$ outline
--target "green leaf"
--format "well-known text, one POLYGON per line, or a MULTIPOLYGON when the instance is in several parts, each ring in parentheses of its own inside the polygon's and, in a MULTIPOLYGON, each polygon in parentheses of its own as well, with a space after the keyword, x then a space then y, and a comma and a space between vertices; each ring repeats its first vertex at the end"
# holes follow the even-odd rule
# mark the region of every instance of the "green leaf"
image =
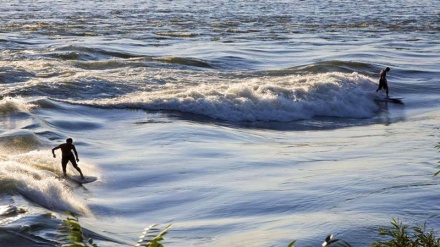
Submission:
POLYGON ((296 240, 292 241, 288 246, 289 247, 294 247, 294 245, 296 242, 296 240))
POLYGON ((163 247, 163 245, 159 243, 159 242, 163 240, 163 236, 167 234, 169 229, 171 228, 171 224, 170 224, 150 242, 145 245, 145 247, 163 247))

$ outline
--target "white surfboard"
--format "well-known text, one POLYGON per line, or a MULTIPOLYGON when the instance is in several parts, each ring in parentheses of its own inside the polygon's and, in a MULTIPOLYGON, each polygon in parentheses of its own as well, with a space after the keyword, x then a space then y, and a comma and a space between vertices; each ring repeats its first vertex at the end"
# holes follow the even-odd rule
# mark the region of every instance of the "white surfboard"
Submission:
POLYGON ((89 183, 93 182, 97 180, 97 177, 93 176, 84 176, 84 179, 82 179, 80 175, 74 175, 72 176, 68 176, 69 179, 73 180, 78 183, 82 184, 89 183))

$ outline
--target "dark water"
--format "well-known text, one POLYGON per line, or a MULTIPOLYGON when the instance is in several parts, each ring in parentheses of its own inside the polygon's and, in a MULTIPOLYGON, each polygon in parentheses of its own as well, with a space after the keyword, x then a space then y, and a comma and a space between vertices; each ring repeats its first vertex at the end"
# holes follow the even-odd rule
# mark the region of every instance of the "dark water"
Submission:
POLYGON ((102 246, 132 246, 146 226, 158 224, 153 233, 170 223, 174 226, 166 238, 165 246, 286 246, 292 239, 298 239, 298 246, 318 246, 327 234, 333 233, 357 246, 366 246, 378 239, 377 228, 388 224, 392 217, 438 228, 438 179, 431 176, 436 171, 439 111, 440 18, 438 1, 260 1, 81 1, 18 1, 0 2, 0 205, 0 246, 56 246, 60 244, 57 229, 67 210, 76 213, 89 234, 102 246), (99 181, 83 186, 59 181, 55 176, 61 173, 59 160, 51 157, 50 149, 68 138, 72 136, 80 155, 80 166, 85 173, 99 177, 99 181), (379 71, 388 66, 392 69, 387 75, 391 96, 403 97, 403 105, 380 102, 385 92, 376 93, 379 71))

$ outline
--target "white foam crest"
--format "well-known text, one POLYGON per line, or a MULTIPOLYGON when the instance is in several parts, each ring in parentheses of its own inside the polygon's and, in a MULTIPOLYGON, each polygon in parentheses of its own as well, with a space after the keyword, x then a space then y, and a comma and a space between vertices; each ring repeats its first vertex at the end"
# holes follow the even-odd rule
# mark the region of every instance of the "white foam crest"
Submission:
POLYGON ((21 207, 17 207, 13 205, 0 205, 0 218, 1 216, 0 222, 0 226, 5 226, 24 217, 26 212, 27 212, 27 209, 21 207))
MULTIPOLYGON (((69 211, 77 214, 92 215, 90 210, 84 200, 75 194, 75 191, 57 178, 61 171, 61 166, 58 159, 53 159, 50 154, 50 151, 45 152, 41 151, 33 151, 28 153, 17 155, 2 155, 0 158, 0 169, 1 185, 13 184, 13 188, 17 190, 22 195, 37 204, 49 209, 62 212, 69 211)), ((81 166, 85 173, 91 172, 91 170, 95 170, 93 174, 97 174, 97 171, 89 166, 81 166)))
POLYGON ((294 75, 278 77, 266 77, 215 83, 205 83, 179 88, 165 88, 151 92, 138 92, 114 99, 83 101, 82 103, 109 107, 130 108, 136 108, 152 110, 175 110, 204 115, 217 119, 237 121, 289 121, 301 119, 307 119, 317 116, 356 118, 365 118, 373 116, 379 107, 373 102, 375 85, 368 77, 354 73, 350 74, 335 72, 329 73, 305 75, 294 75))
MULTIPOLYGON (((13 205, 0 205, 0 216, 4 216, 13 215, 19 213, 23 213, 27 211, 23 208, 20 208, 13 205)), ((1 222, 0 225, 2 225, 1 222)))
MULTIPOLYGON (((38 150, 34 150, 29 152, 15 155, 8 156, 8 160, 18 162, 27 166, 37 168, 41 170, 46 170, 58 174, 62 174, 61 166, 60 161, 60 156, 57 156, 57 158, 53 158, 50 148, 46 151, 38 150)), ((97 167, 90 164, 83 160, 82 160, 78 164, 82 170, 84 174, 93 174, 94 176, 98 176, 99 170, 97 167)), ((67 170, 68 174, 75 174, 79 173, 68 163, 67 170)))
POLYGON ((21 97, 6 97, 0 100, 0 113, 5 114, 15 112, 30 112, 33 107, 34 109, 35 105, 21 97))

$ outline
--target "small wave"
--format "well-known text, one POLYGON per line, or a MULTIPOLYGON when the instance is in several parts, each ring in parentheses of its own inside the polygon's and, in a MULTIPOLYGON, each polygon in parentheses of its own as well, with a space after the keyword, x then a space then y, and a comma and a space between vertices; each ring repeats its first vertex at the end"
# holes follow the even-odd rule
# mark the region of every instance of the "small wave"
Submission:
POLYGON ((2 84, 11 83, 25 82, 32 78, 36 77, 36 73, 29 72, 24 69, 20 68, 8 67, 0 67, 0 81, 2 84))
POLYGON ((24 217, 26 212, 28 210, 22 207, 18 207, 13 205, 3 205, 1 206, 0 207, 0 226, 3 227, 16 221, 19 220, 24 217))
POLYGON ((73 131, 75 130, 80 131, 92 130, 101 128, 102 124, 101 123, 85 121, 73 120, 54 120, 50 121, 47 121, 48 124, 64 130, 68 130, 73 131))
POLYGON ((103 70, 108 69, 119 68, 127 66, 128 64, 127 62, 119 60, 106 60, 104 61, 79 61, 75 63, 76 67, 77 67, 89 70, 103 70))
POLYGON ((155 57, 146 56, 142 57, 131 58, 124 60, 116 60, 94 61, 78 61, 75 65, 80 68, 90 70, 118 69, 125 67, 145 67, 146 63, 164 63, 176 65, 181 65, 194 67, 207 68, 213 68, 211 64, 202 60, 192 58, 176 57, 155 57))
POLYGON ((204 61, 197 59, 192 58, 174 57, 161 57, 157 58, 154 58, 151 60, 156 61, 157 61, 175 64, 190 66, 195 67, 208 68, 212 68, 212 66, 208 63, 204 61))
MULTIPOLYGON (((91 215, 90 209, 84 201, 76 196, 71 188, 58 179, 56 174, 60 174, 60 165, 48 153, 50 151, 31 151, 31 152, 13 155, 14 154, 0 156, 0 187, 16 191, 26 198, 43 207, 60 212, 70 211, 78 214, 91 215)), ((82 163, 81 167, 85 173, 99 174, 94 168, 82 163)), ((67 172, 71 172, 73 168, 69 167, 67 172)))
POLYGON ((60 246, 59 242, 51 238, 60 234, 56 231, 60 227, 61 220, 57 219, 55 214, 45 212, 37 214, 34 212, 31 213, 23 214, 12 217, 5 218, 0 224, 2 227, 2 243, 8 243, 1 246, 60 246))
MULTIPOLYGON (((100 48, 84 47, 74 46, 70 46, 58 48, 48 54, 52 57, 63 60, 73 60, 78 61, 74 64, 80 68, 89 70, 104 69, 127 67, 141 66, 135 62, 141 61, 146 62, 157 62, 205 68, 213 68, 209 63, 199 59, 183 57, 175 57, 171 56, 167 57, 157 57, 141 55, 135 55, 129 52, 111 51, 100 48)), ((145 64, 141 65, 145 67, 145 64)))
POLYGON ((41 108, 50 109, 61 109, 62 107, 56 102, 51 100, 47 98, 41 98, 34 101, 33 100, 33 104, 34 104, 41 108))
POLYGON ((15 130, 0 134, 0 148, 4 150, 1 151, 7 151, 10 153, 15 153, 24 151, 28 151, 37 149, 43 146, 42 142, 34 132, 27 130, 15 130))
POLYGON ((1 184, 8 183, 14 183, 14 189, 20 193, 21 195, 46 208, 62 212, 67 211, 83 214, 90 214, 90 212, 86 205, 76 198, 72 193, 72 191, 62 185, 60 181, 54 175, 50 175, 38 169, 16 162, 11 161, 1 162, 2 169, 1 174, 2 180, 1 184))
MULTIPOLYGON (((18 207, 14 205, 0 205, 0 225, 2 228, 24 217, 28 211, 27 209, 22 207, 18 207)), ((7 190, 12 189, 14 188, 5 188, 2 186, 2 190, 9 189, 7 190)))
POLYGON ((131 58, 140 57, 127 52, 113 51, 100 48, 86 47, 70 45, 68 46, 62 47, 54 49, 50 54, 50 56, 64 60, 74 60, 89 61, 93 61, 112 58, 125 58, 123 59, 131 58))
POLYGON ((192 38, 198 36, 198 34, 193 33, 189 32, 185 32, 175 31, 173 32, 157 32, 156 35, 161 36, 177 38, 192 38))
POLYGON ((80 103, 104 107, 127 108, 136 109, 177 111, 202 115, 217 119, 229 121, 277 121, 284 122, 323 116, 327 117, 364 118, 372 117, 379 108, 373 101, 373 94, 375 85, 369 78, 356 73, 348 74, 337 72, 328 73, 255 78, 242 80, 238 82, 226 84, 201 84, 181 89, 174 89, 151 92, 138 92, 114 99, 109 99, 86 101, 80 103))
POLYGON ((335 72, 350 73, 353 71, 357 71, 358 73, 367 74, 372 72, 370 71, 378 71, 377 67, 370 64, 358 62, 344 61, 332 60, 334 61, 327 61, 319 62, 308 65, 289 68, 288 71, 292 71, 296 73, 320 73, 335 72))
MULTIPOLYGON (((13 205, 0 205, 0 216, 4 217, 5 216, 9 216, 19 214, 26 212, 26 209, 19 207, 17 207, 13 205)), ((3 224, 1 223, 0 223, 1 226, 3 224)))
POLYGON ((14 112, 23 112, 27 113, 35 106, 31 103, 26 101, 22 98, 18 97, 14 98, 8 97, 6 97, 0 100, 0 113, 3 114, 8 114, 14 112))

